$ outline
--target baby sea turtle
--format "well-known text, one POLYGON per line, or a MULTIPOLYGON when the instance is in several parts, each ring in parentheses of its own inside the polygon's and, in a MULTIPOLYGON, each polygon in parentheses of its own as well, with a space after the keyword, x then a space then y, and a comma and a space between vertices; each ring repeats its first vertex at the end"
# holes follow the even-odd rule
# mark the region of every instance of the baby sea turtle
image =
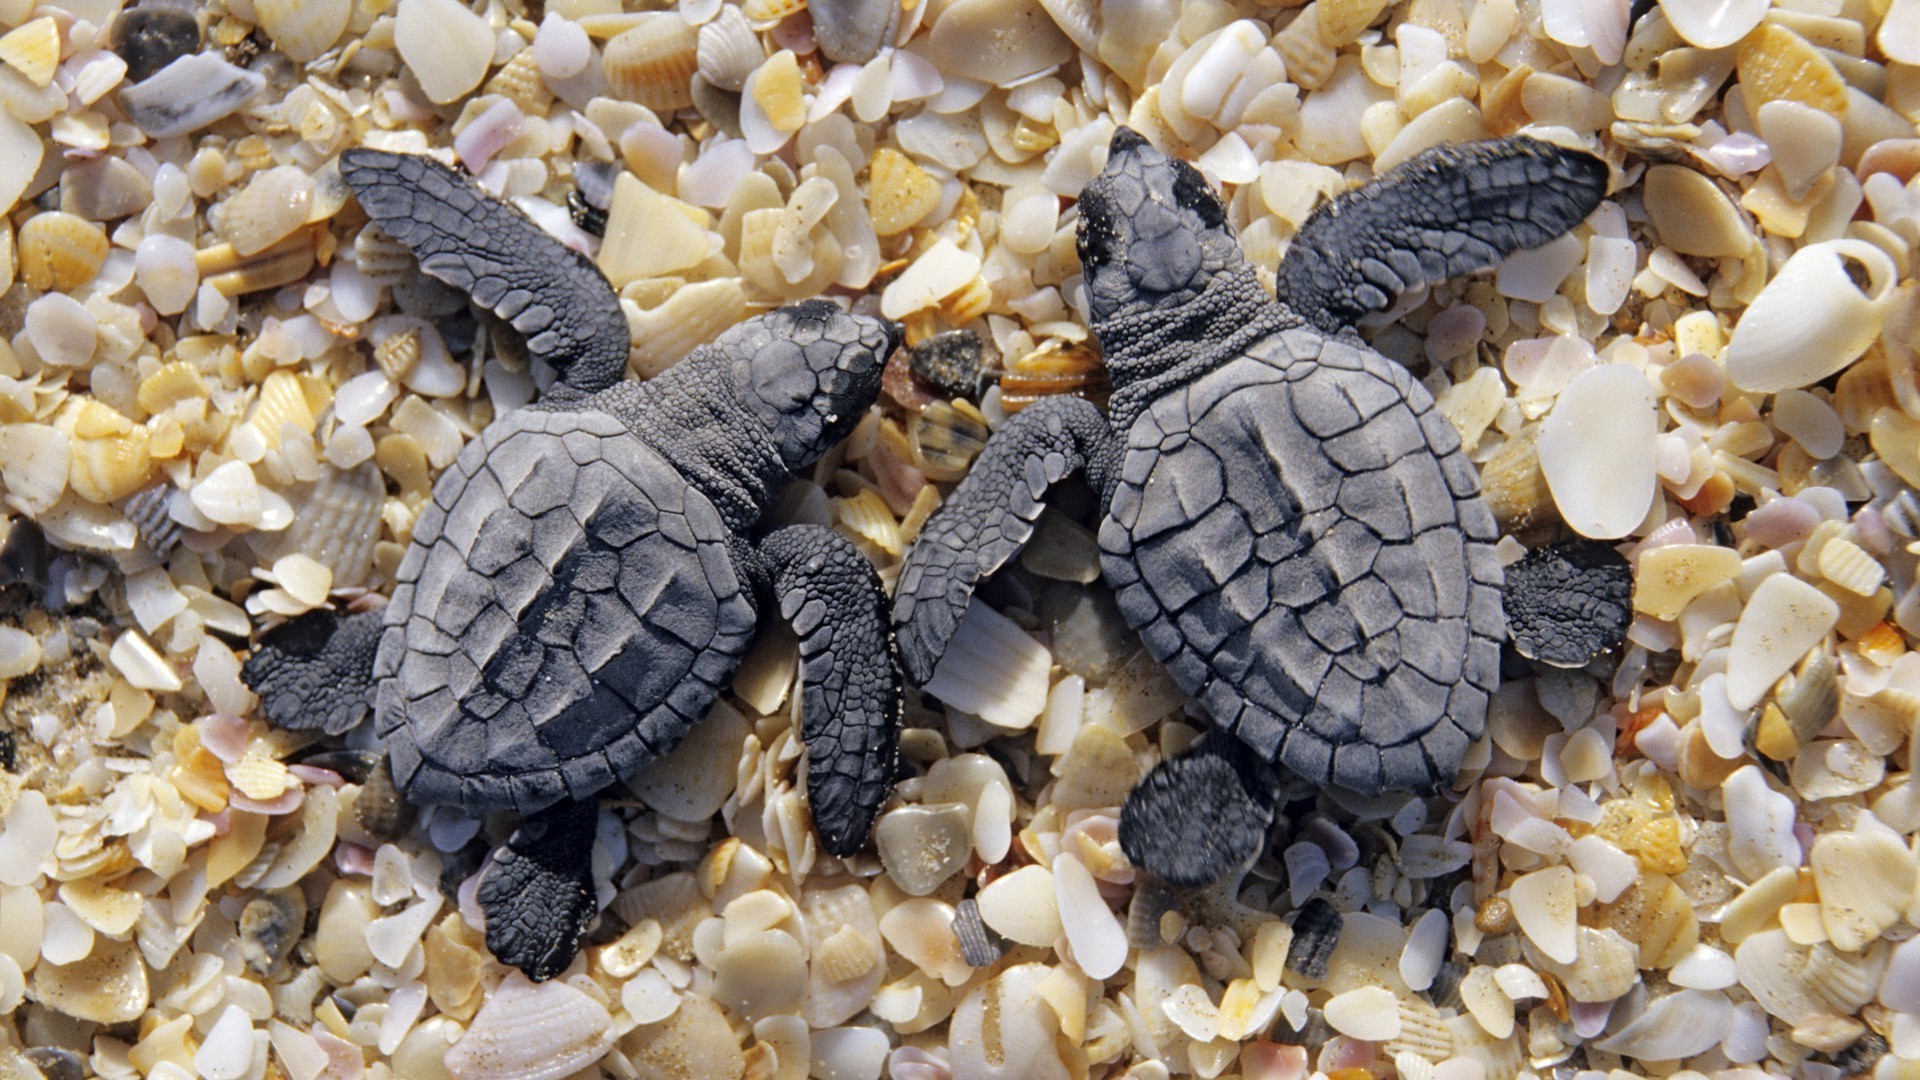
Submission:
POLYGON ((1122 808, 1121 841, 1130 858, 1177 885, 1210 882, 1258 854, 1275 809, 1274 762, 1311 781, 1366 793, 1431 789, 1453 776, 1478 735, 1499 673, 1503 621, 1495 525, 1455 430, 1424 388, 1362 341, 1353 325, 1413 288, 1500 263, 1509 253, 1548 242, 1579 223, 1603 198, 1609 170, 1597 157, 1520 137, 1431 150, 1320 208, 1300 229, 1278 271, 1279 303, 1268 298, 1239 249, 1222 203, 1198 172, 1123 128, 1113 137, 1104 171, 1081 193, 1078 243, 1092 319, 1114 387, 1108 417, 1083 400, 1055 396, 1019 412, 992 439, 971 472, 921 532, 901 571, 893 616, 908 677, 929 679, 978 584, 1029 539, 1049 486, 1082 469, 1101 500, 1102 571, 1125 620, 1215 725, 1191 752, 1158 765, 1122 808))
POLYGON ((340 171, 374 221, 417 254, 423 271, 462 291, 524 334, 529 351, 561 373, 542 401, 501 417, 466 447, 434 485, 384 611, 292 622, 267 634, 244 667, 269 719, 283 727, 341 733, 371 710, 398 788, 414 804, 452 806, 474 816, 511 810, 525 817, 479 886, 491 950, 535 979, 550 978, 568 965, 596 908, 588 871, 596 818, 591 797, 670 750, 707 711, 748 650, 763 606, 790 620, 798 637, 810 809, 826 850, 845 855, 862 847, 895 771, 901 691, 880 579, 855 546, 824 527, 792 526, 757 535, 754 526, 786 481, 842 439, 877 397, 884 361, 899 342, 899 327, 815 300, 740 323, 653 380, 627 382, 628 330, 612 289, 593 265, 455 171, 428 158, 360 149, 342 154, 340 171))

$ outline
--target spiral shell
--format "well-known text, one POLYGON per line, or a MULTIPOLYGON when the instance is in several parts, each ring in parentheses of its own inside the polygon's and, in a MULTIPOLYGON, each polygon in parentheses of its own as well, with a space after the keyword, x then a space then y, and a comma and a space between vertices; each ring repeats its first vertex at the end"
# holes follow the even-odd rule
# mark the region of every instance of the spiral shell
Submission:
POLYGON ((692 105, 691 80, 699 68, 697 34, 684 18, 674 12, 658 12, 640 21, 608 42, 602 57, 609 93, 659 111, 670 111, 692 105))
POLYGON ((1795 253, 1761 292, 1735 326, 1723 356, 1729 379, 1744 390, 1763 394, 1811 385, 1841 370, 1861 356, 1880 334, 1889 295, 1899 275, 1891 258, 1878 247, 1863 240, 1848 238, 1813 244, 1795 253), (1850 273, 1846 259, 1863 269, 1868 281, 1863 288, 1850 273))

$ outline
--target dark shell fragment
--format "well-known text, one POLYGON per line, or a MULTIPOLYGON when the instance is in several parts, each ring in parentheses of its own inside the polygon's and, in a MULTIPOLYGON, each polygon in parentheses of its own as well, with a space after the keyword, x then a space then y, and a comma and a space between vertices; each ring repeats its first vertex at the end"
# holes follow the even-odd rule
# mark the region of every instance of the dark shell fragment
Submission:
POLYGON ((979 335, 970 330, 953 330, 937 334, 911 347, 910 367, 913 373, 951 397, 972 398, 978 396, 983 348, 979 335))
POLYGON ((1312 898, 1300 909, 1293 924, 1294 936, 1286 961, 1286 968, 1305 978, 1320 979, 1328 974, 1330 959, 1338 943, 1343 925, 1343 918, 1325 898, 1312 898))
POLYGON ((139 7, 122 13, 114 22, 111 34, 111 48, 127 63, 126 82, 137 84, 183 56, 198 51, 201 43, 201 32, 198 23, 190 13, 173 7, 139 7))
POLYGON ((1009 945, 986 927, 980 915, 975 898, 967 898, 957 906, 952 926, 961 946, 962 957, 972 968, 987 968, 1006 954, 1009 945))

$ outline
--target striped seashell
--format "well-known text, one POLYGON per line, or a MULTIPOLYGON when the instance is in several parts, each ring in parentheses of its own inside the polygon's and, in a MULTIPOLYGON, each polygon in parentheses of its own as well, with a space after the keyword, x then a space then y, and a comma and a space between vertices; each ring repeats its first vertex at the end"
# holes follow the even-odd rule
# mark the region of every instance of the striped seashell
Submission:
POLYGON ((376 285, 390 286, 403 284, 417 277, 417 264, 411 252, 403 245, 375 225, 369 224, 361 229, 353 243, 354 257, 359 271, 376 285))
POLYGON ((158 483, 137 492, 121 503, 121 511, 134 526, 143 544, 157 557, 166 559, 187 530, 169 513, 175 489, 169 483, 158 483))
POLYGON ((747 0, 742 6, 743 13, 755 26, 763 26, 771 24, 806 9, 808 5, 807 0, 747 0))
POLYGON ((747 77, 766 60, 767 54, 742 8, 727 4, 714 20, 701 27, 697 36, 697 61, 700 74, 711 84, 725 90, 737 92, 743 87, 747 77))
POLYGON ((289 554, 305 554, 331 570, 334 588, 361 586, 372 569, 374 549, 382 534, 381 514, 386 500, 385 484, 375 463, 367 461, 347 471, 324 466, 319 479, 304 489, 290 489, 288 498, 297 509, 292 523, 281 532, 251 533, 249 539, 260 562, 269 564, 289 554))
POLYGON ((0 37, 0 59, 24 76, 37 87, 45 87, 49 85, 60 62, 61 32, 55 19, 49 15, 22 24, 0 37))
POLYGON ((603 66, 610 94, 624 99, 634 101, 657 111, 673 111, 692 105, 691 81, 699 66, 696 31, 676 12, 654 12, 608 42, 603 53, 603 66))
POLYGON ((297 63, 304 64, 316 59, 332 47, 345 29, 353 10, 352 0, 255 0, 254 7, 260 26, 279 49, 297 63))
POLYGON ((1335 50, 1323 37, 1317 3, 1303 8, 1291 22, 1271 39, 1271 45, 1284 61, 1289 80, 1307 90, 1318 89, 1332 77, 1336 58, 1335 50))
POLYGON ((499 95, 514 103, 525 115, 541 115, 553 97, 543 77, 533 49, 529 48, 516 53, 486 84, 484 93, 499 95))

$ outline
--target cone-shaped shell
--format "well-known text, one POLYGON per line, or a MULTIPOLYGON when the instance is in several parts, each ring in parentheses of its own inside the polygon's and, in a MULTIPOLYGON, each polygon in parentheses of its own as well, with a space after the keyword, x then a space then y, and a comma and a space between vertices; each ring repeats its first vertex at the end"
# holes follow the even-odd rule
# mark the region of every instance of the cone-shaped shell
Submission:
POLYGON ((1811 385, 1845 368, 1866 351, 1881 331, 1889 295, 1899 275, 1890 256, 1865 240, 1847 238, 1813 244, 1795 253, 1761 292, 1735 326, 1724 356, 1729 379, 1747 392, 1768 393, 1811 385), (1865 285, 1857 283, 1848 263, 1865 272, 1865 285))

